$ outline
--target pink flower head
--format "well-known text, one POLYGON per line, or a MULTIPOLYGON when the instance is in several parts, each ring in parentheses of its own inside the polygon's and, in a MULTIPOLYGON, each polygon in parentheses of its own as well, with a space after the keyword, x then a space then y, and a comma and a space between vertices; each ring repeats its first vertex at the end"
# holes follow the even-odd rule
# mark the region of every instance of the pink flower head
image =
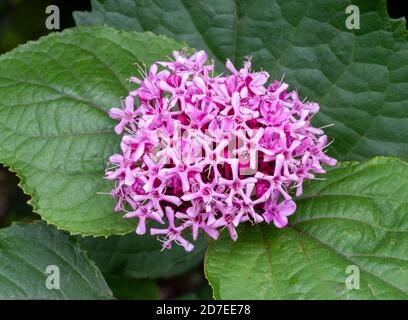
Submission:
POLYGON ((196 240, 200 231, 217 240, 220 231, 226 229, 234 242, 238 237, 237 228, 240 223, 248 221, 253 224, 273 222, 280 229, 288 224, 287 217, 295 212, 297 206, 291 197, 301 195, 303 182, 325 172, 322 163, 334 167, 336 160, 326 155, 327 137, 321 129, 312 127, 310 120, 319 109, 318 103, 301 101, 295 91, 289 93, 287 84, 279 81, 268 82, 269 76, 267 72, 255 72, 251 70, 251 62, 248 58, 241 69, 237 70, 229 59, 226 64, 229 74, 213 77, 214 64, 207 64, 207 53, 199 51, 190 56, 185 52, 174 52, 174 61, 154 63, 143 78, 130 78, 137 86, 124 101, 123 108, 112 108, 109 115, 120 122, 115 128, 116 133, 122 135, 121 153, 110 156, 110 165, 105 178, 116 181, 116 185, 110 194, 117 200, 116 211, 126 211, 125 218, 138 219, 137 234, 144 234, 148 229, 148 221, 155 221, 156 225, 150 229, 150 234, 158 236, 166 249, 177 243, 190 252, 194 246, 185 236, 189 229, 192 234, 192 240, 196 240))

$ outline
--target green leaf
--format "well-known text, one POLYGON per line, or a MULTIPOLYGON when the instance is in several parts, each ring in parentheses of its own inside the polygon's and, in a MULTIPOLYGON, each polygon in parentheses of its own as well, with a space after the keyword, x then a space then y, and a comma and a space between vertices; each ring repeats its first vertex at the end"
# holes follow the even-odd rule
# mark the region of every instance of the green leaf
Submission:
POLYGON ((211 243, 206 258, 206 274, 214 290, 215 297, 221 299, 408 299, 408 164, 399 160, 386 158, 376 158, 360 164, 354 163, 344 164, 328 172, 326 181, 315 181, 306 187, 304 196, 298 201, 298 209, 287 228, 279 230, 269 225, 253 227, 247 225, 239 229, 239 240, 235 243, 227 237, 211 243), (351 289, 346 286, 346 279, 356 273, 346 274, 349 265, 357 266, 360 271, 360 289, 351 289))
POLYGON ((114 297, 118 299, 125 300, 152 300, 159 299, 159 288, 153 280, 139 279, 131 279, 119 276, 115 276, 107 275, 105 278, 113 292, 114 297))
POLYGON ((170 250, 166 250, 162 251, 162 243, 155 238, 149 235, 140 236, 135 234, 129 234, 122 236, 112 236, 108 238, 96 238, 88 237, 81 240, 81 245, 88 253, 92 260, 93 259, 104 274, 115 275, 138 279, 143 278, 165 278, 184 273, 199 265, 203 260, 207 244, 204 237, 200 237, 194 242, 195 248, 192 252, 187 252, 181 247, 176 245, 170 250))
POLYGON ((285 74, 285 80, 299 90, 300 94, 320 103, 321 111, 314 120, 316 125, 335 124, 326 131, 336 139, 329 152, 340 160, 370 158, 375 155, 392 155, 408 159, 408 125, 408 57, 407 34, 404 20, 391 20, 387 15, 385 0, 232 0, 171 0, 167 1, 153 0, 92 0, 93 12, 78 12, 74 14, 77 24, 106 24, 129 30, 146 31, 167 35, 186 42, 193 47, 207 50, 220 65, 229 57, 239 66, 245 56, 252 56, 255 68, 261 68, 269 72, 272 78, 279 79, 285 74), (348 16, 345 12, 346 7, 352 4, 358 6, 361 14, 359 30, 348 30, 344 24, 348 16))
MULTIPOLYGON (((108 299, 113 297, 101 273, 96 266, 70 237, 52 226, 47 225, 43 222, 38 221, 31 224, 14 224, 10 227, 0 230, 0 299, 108 299), (60 289, 48 289, 46 285, 47 277, 57 276, 55 269, 46 271, 48 266, 55 266, 59 268, 60 289)), ((50 279, 51 284, 56 284, 55 279, 50 279)))
POLYGON ((120 101, 133 86, 125 80, 138 73, 134 63, 144 63, 148 65, 158 59, 165 59, 175 49, 180 49, 181 45, 162 36, 158 37, 150 33, 140 34, 120 31, 107 27, 84 27, 53 34, 36 42, 31 42, 0 57, 0 162, 18 172, 23 190, 32 196, 34 211, 40 214, 44 220, 74 234, 91 235, 124 234, 134 229, 134 222, 123 219, 113 212, 114 202, 111 197, 97 193, 110 191, 114 184, 103 179, 105 166, 109 155, 118 150, 120 137, 115 135, 113 129, 115 122, 108 117, 107 111, 112 107, 120 105, 120 101))
POLYGON ((201 287, 197 290, 194 292, 186 294, 184 294, 174 299, 177 300, 213 300, 211 287, 207 284, 207 285, 201 287))

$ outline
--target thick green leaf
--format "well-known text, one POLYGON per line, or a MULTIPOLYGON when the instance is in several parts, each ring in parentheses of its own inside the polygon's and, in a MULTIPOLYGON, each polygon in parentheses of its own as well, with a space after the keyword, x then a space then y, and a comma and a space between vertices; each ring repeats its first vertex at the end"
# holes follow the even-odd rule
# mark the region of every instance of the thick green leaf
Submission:
POLYGON ((285 74, 285 80, 299 90, 300 95, 319 102, 322 110, 314 120, 316 125, 336 124, 327 131, 336 140, 329 152, 339 159, 363 159, 378 155, 393 155, 408 159, 408 76, 408 55, 407 36, 404 20, 390 20, 387 14, 385 0, 209 0, 93 0, 93 12, 76 12, 75 17, 78 24, 106 24, 121 28, 140 31, 147 30, 167 35, 186 42, 192 47, 206 49, 220 65, 228 56, 238 64, 247 56, 252 56, 255 67, 269 71, 272 77, 279 79, 285 74), (360 30, 348 30, 345 25, 347 15, 344 10, 350 3, 361 8, 360 30))
POLYGON ((0 299, 107 299, 112 298, 111 292, 98 268, 69 236, 53 227, 39 221, 31 224, 14 224, 10 227, 0 230, 0 299), (48 266, 55 266, 59 268, 59 289, 48 289, 46 285, 47 277, 51 276, 50 282, 55 285, 57 280, 52 277, 57 276, 56 269, 46 271, 48 266))
POLYGON ((212 300, 212 292, 211 288, 207 283, 206 285, 198 289, 197 291, 179 296, 174 300, 212 300))
POLYGON ((149 64, 158 59, 165 59, 175 49, 179 49, 181 45, 162 36, 155 36, 150 33, 141 34, 120 31, 107 27, 84 27, 57 33, 20 47, 0 57, 0 161, 19 173, 24 191, 32 195, 32 206, 46 221, 72 233, 87 235, 109 235, 130 232, 135 224, 113 213, 114 201, 108 196, 96 192, 109 192, 113 184, 103 179, 105 165, 109 155, 118 150, 120 138, 113 133, 114 121, 109 118, 107 112, 109 108, 120 105, 120 98, 125 96, 132 85, 125 80, 137 73, 135 63, 149 64))
POLYGON ((86 237, 81 242, 81 246, 88 252, 89 256, 93 259, 104 274, 123 276, 129 278, 165 278, 181 274, 197 266, 203 260, 207 244, 203 236, 194 242, 195 248, 192 252, 188 253, 181 247, 176 245, 170 250, 162 251, 162 243, 155 238, 149 235, 140 236, 135 234, 130 234, 122 236, 112 236, 108 238, 98 238, 86 237))
POLYGON ((298 203, 298 209, 291 221, 290 227, 281 230, 265 225, 258 227, 245 226, 239 230, 239 240, 235 243, 226 237, 211 243, 206 259, 206 274, 214 290, 215 297, 225 299, 404 299, 408 298, 408 164, 396 159, 377 158, 360 164, 354 163, 345 164, 329 171, 326 181, 315 181, 305 188, 306 193, 298 203), (352 274, 346 274, 346 268, 350 265, 358 266, 360 271, 360 289, 349 289, 346 285, 346 278, 352 274))

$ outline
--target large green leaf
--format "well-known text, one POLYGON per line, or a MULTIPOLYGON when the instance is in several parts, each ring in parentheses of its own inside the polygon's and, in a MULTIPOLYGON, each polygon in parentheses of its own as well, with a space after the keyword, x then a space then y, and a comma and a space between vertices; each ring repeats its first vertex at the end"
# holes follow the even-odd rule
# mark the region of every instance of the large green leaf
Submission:
POLYGON ((81 240, 81 246, 87 251, 89 255, 96 263, 103 273, 111 275, 137 279, 144 278, 165 278, 177 275, 185 272, 197 266, 203 260, 207 244, 203 236, 194 242, 195 248, 192 252, 186 252, 181 246, 175 246, 170 250, 166 250, 162 251, 162 243, 155 238, 149 235, 139 236, 135 234, 129 234, 122 236, 112 236, 108 238, 97 238, 87 237, 81 240))
POLYGON ((47 221, 73 233, 100 235, 121 234, 131 231, 135 224, 113 213, 114 201, 108 196, 96 192, 109 192, 113 184, 103 179, 105 165, 110 154, 118 150, 120 138, 113 133, 114 121, 109 118, 107 112, 109 108, 120 105, 120 98, 125 96, 132 86, 126 80, 129 76, 137 74, 135 63, 149 64, 158 59, 164 59, 181 45, 162 36, 158 37, 150 33, 141 34, 120 31, 107 27, 84 27, 57 33, 20 47, 0 57, 0 162, 18 172, 24 192, 31 194, 33 208, 47 221))
POLYGON ((285 80, 299 90, 301 95, 317 101, 322 105, 321 111, 315 119, 316 125, 336 124, 327 131, 336 139, 329 152, 339 159, 363 159, 378 155, 394 155, 408 159, 408 55, 407 36, 404 20, 390 20, 387 14, 385 0, 169 0, 93 0, 93 12, 79 12, 74 15, 78 24, 107 24, 124 29, 142 31, 147 30, 167 35, 186 42, 192 47, 206 49, 220 65, 228 56, 239 65, 245 56, 252 56, 255 67, 269 71, 272 77, 280 79, 285 73, 285 80), (361 8, 360 30, 348 30, 345 25, 346 15, 345 10, 350 3, 361 8))
POLYGON ((206 274, 214 290, 215 297, 225 299, 408 299, 408 164, 399 160, 383 158, 376 158, 360 164, 354 163, 345 164, 333 169, 328 173, 326 181, 316 181, 305 187, 305 194, 298 202, 298 209, 291 221, 290 226, 283 230, 265 225, 258 227, 245 226, 239 230, 239 240, 235 243, 226 237, 211 243, 206 259, 206 274), (357 266, 360 271, 360 289, 348 289, 345 283, 346 278, 355 273, 347 274, 346 270, 349 265, 357 266))
POLYGON ((69 236, 52 226, 47 225, 43 222, 35 222, 31 224, 14 224, 10 227, 0 230, 0 299, 107 299, 112 298, 111 292, 98 268, 69 236), (55 267, 59 267, 59 289, 48 289, 46 285, 47 277, 51 276, 50 283, 56 285, 57 272, 55 267), (56 266, 51 269, 47 270, 47 266, 56 266))

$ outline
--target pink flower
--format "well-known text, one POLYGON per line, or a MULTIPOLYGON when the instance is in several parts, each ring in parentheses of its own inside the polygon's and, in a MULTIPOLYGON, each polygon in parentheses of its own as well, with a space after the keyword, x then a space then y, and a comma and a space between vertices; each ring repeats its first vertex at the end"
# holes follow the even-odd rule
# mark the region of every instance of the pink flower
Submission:
POLYGON ((164 224, 164 223, 160 214, 156 211, 155 210, 152 203, 148 203, 150 204, 139 206, 136 210, 129 212, 124 215, 124 218, 138 218, 139 221, 138 224, 136 231, 137 234, 141 235, 145 234, 146 230, 146 220, 149 219, 154 220, 159 223, 164 224))
POLYGON ((296 211, 296 205, 292 197, 302 195, 303 182, 325 172, 323 165, 335 166, 336 160, 326 155, 325 150, 329 144, 323 130, 312 126, 310 120, 319 109, 318 103, 300 101, 297 92, 288 90, 289 86, 278 80, 268 84, 269 74, 263 71, 251 71, 251 62, 249 58, 239 70, 227 59, 226 66, 230 73, 213 77, 214 64, 207 64, 207 53, 199 51, 190 56, 183 52, 173 52, 174 61, 158 62, 152 65, 147 74, 129 79, 138 86, 124 100, 124 108, 112 108, 109 116, 119 121, 114 132, 122 135, 121 152, 110 157, 106 178, 117 182, 110 194, 118 201, 114 211, 125 211, 124 217, 138 220, 136 234, 144 234, 149 227, 149 220, 161 224, 162 228, 150 228, 150 234, 159 236, 164 248, 170 248, 174 242, 189 251, 193 250, 193 244, 184 237, 190 230, 195 241, 202 232, 217 240, 220 231, 226 228, 233 241, 238 239, 237 226, 248 221, 253 224, 273 222, 280 229, 288 224, 288 217, 296 211))
POLYGON ((208 226, 208 213, 203 213, 202 209, 202 204, 197 200, 192 202, 193 205, 186 210, 186 213, 181 212, 177 212, 176 215, 177 218, 183 221, 183 226, 186 228, 191 228, 192 232, 192 236, 193 240, 197 240, 199 231, 201 229, 214 239, 218 239, 219 233, 214 225, 208 226))

